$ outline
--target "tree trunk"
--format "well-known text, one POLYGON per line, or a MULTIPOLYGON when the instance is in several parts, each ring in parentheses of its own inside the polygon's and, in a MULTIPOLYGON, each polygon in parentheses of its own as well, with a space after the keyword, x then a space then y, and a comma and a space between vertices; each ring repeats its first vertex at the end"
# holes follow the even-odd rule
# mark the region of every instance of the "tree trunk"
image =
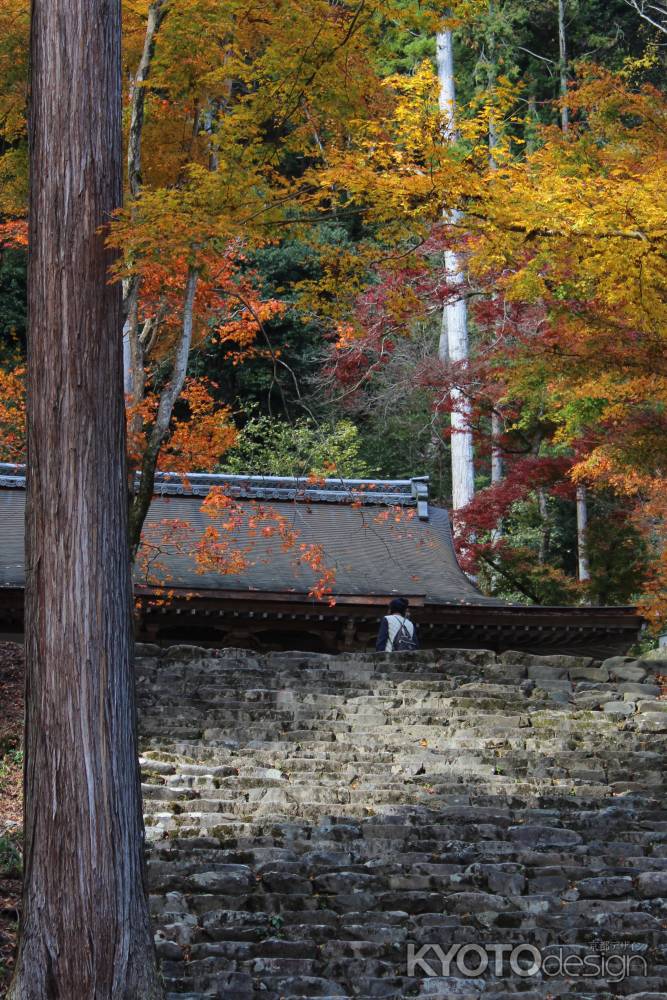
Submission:
POLYGON ((108 283, 109 254, 100 231, 122 198, 120 0, 33 0, 31 45, 29 333, 28 490, 26 521, 26 660, 25 867, 23 912, 17 965, 8 1000, 153 1000, 161 995, 144 889, 143 832, 133 689, 130 569, 128 558, 120 287, 108 283))
POLYGON ((142 528, 152 500, 155 475, 160 450, 167 436, 175 404, 184 386, 192 339, 194 316, 194 307, 198 278, 198 270, 191 264, 187 273, 182 327, 169 382, 163 387, 156 417, 142 458, 141 475, 136 493, 132 496, 129 515, 129 530, 130 552, 133 560, 136 556, 141 542, 142 528))
MULTIPOLYGON (((491 483, 496 484, 504 479, 504 469, 503 452, 499 442, 503 432, 503 422, 500 414, 494 407, 491 417, 491 483)), ((498 130, 493 116, 490 112, 488 126, 489 168, 493 173, 497 168, 496 153, 499 143, 498 130)), ((495 61, 495 41, 492 35, 489 41, 489 52, 488 77, 487 82, 489 94, 493 94, 497 81, 497 67, 495 61)), ((502 535, 502 527, 500 523, 492 534, 496 539, 502 535)), ((494 6, 492 0, 489 1, 489 14, 494 15, 494 6)))
POLYGON ((503 451, 501 447, 498 443, 503 433, 503 423, 499 414, 494 410, 492 413, 492 435, 491 458, 491 480, 492 484, 499 483, 504 477, 504 464, 503 451))
MULTIPOLYGON (((471 420, 471 404, 467 395, 460 388, 454 388, 451 393, 452 411, 451 422, 452 500, 455 511, 467 505, 474 498, 474 465, 471 420)), ((452 364, 467 362, 469 355, 467 305, 465 294, 465 272, 458 253, 445 251, 444 262, 449 286, 454 289, 454 294, 444 308, 440 349, 440 358, 452 364)), ((436 42, 438 73, 440 84, 440 107, 445 117, 445 135, 449 142, 456 138, 456 98, 451 30, 438 34, 436 42)), ((446 217, 455 224, 461 219, 460 212, 450 212, 446 217)))
MULTIPOLYGON (((588 552, 588 518, 587 491, 585 485, 579 485, 576 490, 576 510, 578 557, 578 576, 579 582, 590 582, 590 572, 588 552)), ((569 129, 569 110, 565 101, 567 94, 567 42, 565 20, 565 0, 558 0, 558 23, 560 66, 560 89, 563 102, 561 110, 561 128, 565 135, 569 129)))
POLYGON ((157 36, 166 13, 165 0, 153 0, 148 9, 147 22, 141 59, 132 84, 130 125, 129 129, 127 158, 129 190, 132 198, 136 199, 140 194, 142 179, 142 161, 141 152, 145 111, 146 83, 150 74, 157 36))
POLYGON ((538 505, 541 523, 540 530, 540 540, 538 556, 539 565, 545 565, 549 552, 551 536, 551 522, 546 491, 544 487, 539 487, 537 491, 538 505))
POLYGON ((588 522, 587 491, 585 485, 578 485, 576 492, 577 528, 578 552, 578 574, 580 582, 586 582, 590 581, 590 571, 588 549, 588 522))
MULTIPOLYGON (((127 157, 127 171, 129 194, 134 201, 139 197, 142 183, 142 143, 145 112, 146 84, 150 74, 157 36, 166 13, 166 0, 153 0, 149 7, 142 54, 136 74, 132 82, 127 157)), ((134 275, 125 281, 123 291, 125 320, 123 330, 124 391, 136 406, 143 396, 143 378, 144 358, 139 336, 138 303, 140 283, 140 276, 134 275)))
POLYGON ((567 133, 569 126, 569 110, 566 101, 568 91, 567 82, 567 44, 565 20, 565 0, 558 0, 558 20, 559 54, 560 92, 562 102, 561 111, 561 125, 563 133, 567 133))

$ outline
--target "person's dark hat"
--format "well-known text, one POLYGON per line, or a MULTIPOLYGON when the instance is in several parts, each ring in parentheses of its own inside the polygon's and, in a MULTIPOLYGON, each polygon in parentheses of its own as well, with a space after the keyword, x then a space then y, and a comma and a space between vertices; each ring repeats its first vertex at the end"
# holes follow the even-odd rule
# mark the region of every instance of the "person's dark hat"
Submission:
POLYGON ((395 598, 391 600, 389 607, 391 612, 400 614, 404 616, 409 606, 409 602, 403 598, 395 598))

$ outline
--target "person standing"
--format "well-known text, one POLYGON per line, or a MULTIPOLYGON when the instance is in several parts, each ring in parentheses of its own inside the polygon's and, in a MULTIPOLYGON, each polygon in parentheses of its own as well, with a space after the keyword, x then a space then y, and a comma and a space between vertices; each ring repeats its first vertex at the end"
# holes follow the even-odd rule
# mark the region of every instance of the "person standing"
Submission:
POLYGON ((380 626, 376 643, 376 651, 385 652, 414 650, 419 649, 419 642, 415 625, 408 617, 408 610, 409 602, 403 598, 393 598, 389 606, 389 614, 382 619, 380 626))

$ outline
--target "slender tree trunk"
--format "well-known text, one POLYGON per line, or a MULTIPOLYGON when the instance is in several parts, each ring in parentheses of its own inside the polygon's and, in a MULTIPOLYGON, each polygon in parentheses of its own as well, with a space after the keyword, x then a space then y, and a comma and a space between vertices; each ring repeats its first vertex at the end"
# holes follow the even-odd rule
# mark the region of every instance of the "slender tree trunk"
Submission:
POLYGON ((547 494, 544 487, 539 487, 537 491, 538 505, 541 523, 540 534, 540 542, 538 556, 538 560, 541 566, 545 564, 548 558, 551 535, 551 522, 548 505, 547 494))
MULTIPOLYGON (((504 477, 504 470, 503 453, 499 443, 503 430, 503 422, 501 416, 494 408, 491 417, 491 484, 499 483, 504 477)), ((490 113, 488 127, 489 167, 492 172, 497 169, 496 154, 499 143, 499 138, 497 126, 492 114, 490 113)), ((497 71, 495 60, 495 41, 492 35, 489 41, 489 56, 487 85, 490 95, 496 89, 497 71)), ((502 526, 500 523, 493 534, 496 539, 502 535, 502 526)), ((494 6, 492 0, 489 1, 489 14, 494 15, 494 6)))
POLYGON ((568 61, 565 17, 566 13, 565 6, 566 0, 558 0, 558 20, 559 54, 560 92, 562 101, 561 112, 561 125, 563 133, 567 133, 569 126, 569 110, 566 101, 568 91, 567 80, 567 65, 568 61))
POLYGON ((146 83, 150 75, 157 36, 166 12, 166 0, 153 0, 149 7, 143 49, 138 68, 132 84, 131 99, 131 108, 127 158, 129 191, 132 198, 137 198, 140 193, 142 181, 142 159, 141 152, 145 111, 146 83))
POLYGON ((502 449, 498 443, 503 433, 503 429, 502 420, 499 414, 494 411, 492 414, 492 438, 491 461, 491 480, 492 484, 500 482, 504 477, 504 462, 502 449))
MULTIPOLYGON (((136 74, 132 82, 130 105, 130 124, 128 137, 127 166, 128 187, 131 198, 135 200, 140 196, 142 181, 142 143, 145 112, 146 84, 150 75, 157 36, 166 13, 166 0, 153 0, 149 7, 142 54, 136 74)), ((138 303, 140 280, 139 276, 134 275, 123 283, 124 312, 123 343, 124 389, 136 405, 143 396, 143 378, 144 356, 139 335, 138 303)))
POLYGON ((8 995, 11 1000, 148 1000, 161 996, 144 888, 142 811, 137 756, 132 660, 130 568, 128 559, 120 288, 108 282, 109 253, 100 230, 122 198, 120 0, 32 0, 30 148, 31 174, 28 367, 29 371, 26 632, 25 870, 23 912, 16 972, 8 995))
MULTIPOLYGON (((588 552, 588 516, 587 491, 585 486, 579 485, 576 491, 576 510, 578 553, 578 577, 580 582, 588 582, 590 578, 590 572, 588 552)), ((558 0, 558 21, 560 72, 560 91, 563 102, 561 110, 561 128, 565 135, 569 129, 569 110, 566 102, 567 94, 567 40, 565 20, 565 8, 566 0, 558 0)))
POLYGON ((587 491, 585 485, 578 485, 576 493, 577 520, 578 558, 578 574, 580 582, 587 582, 591 580, 588 551, 588 522, 587 491))
MULTIPOLYGON (((471 425, 471 405, 468 396, 458 388, 454 388, 451 393, 452 409, 451 424, 452 488, 453 510, 457 510, 467 505, 474 497, 474 470, 473 441, 471 425)), ((467 305, 465 294, 466 279, 463 265, 458 254, 451 251, 446 251, 444 260, 448 283, 454 290, 453 298, 444 306, 440 347, 440 357, 452 364, 467 362, 469 355, 467 305)), ((456 98, 451 30, 437 34, 436 44, 438 72, 440 84, 440 106, 446 120, 446 138, 452 142, 456 135, 455 115, 456 111, 456 98)), ((460 213, 452 212, 447 215, 450 222, 457 223, 460 219, 460 213)))
POLYGON ((169 382, 163 387, 157 413, 142 460, 141 475, 138 488, 131 500, 129 522, 130 556, 135 557, 140 545, 142 528, 152 500, 155 474, 160 450, 167 436, 174 406, 182 390, 186 379, 188 362, 192 339, 195 298, 198 280, 198 272, 192 264, 187 271, 182 329, 169 382))
MULTIPOLYGON (((491 481, 492 485, 499 483, 504 479, 505 474, 503 453, 502 449, 498 443, 503 432, 503 423, 499 414, 494 410, 492 413, 491 424, 491 481)), ((504 526, 502 518, 497 521, 496 525, 491 534, 491 538, 494 543, 498 542, 504 535, 504 526)))

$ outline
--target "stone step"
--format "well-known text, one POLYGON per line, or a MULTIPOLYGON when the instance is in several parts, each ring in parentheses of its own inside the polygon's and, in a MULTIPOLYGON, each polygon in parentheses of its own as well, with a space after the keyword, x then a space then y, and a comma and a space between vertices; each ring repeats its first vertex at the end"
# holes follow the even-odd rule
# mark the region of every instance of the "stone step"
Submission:
POLYGON ((667 891, 667 816, 664 803, 667 714, 658 678, 667 668, 619 658, 595 665, 590 659, 467 651, 432 651, 404 656, 280 654, 262 657, 240 651, 209 651, 186 647, 152 651, 137 665, 150 900, 166 988, 170 997, 283 998, 450 998, 545 1000, 549 997, 645 996, 667 989, 665 922, 667 891), (491 940, 501 944, 529 943, 541 949, 559 945, 594 953, 600 940, 625 942, 647 958, 647 971, 622 980, 520 978, 509 968, 503 976, 407 975, 407 946, 480 943, 491 940))

